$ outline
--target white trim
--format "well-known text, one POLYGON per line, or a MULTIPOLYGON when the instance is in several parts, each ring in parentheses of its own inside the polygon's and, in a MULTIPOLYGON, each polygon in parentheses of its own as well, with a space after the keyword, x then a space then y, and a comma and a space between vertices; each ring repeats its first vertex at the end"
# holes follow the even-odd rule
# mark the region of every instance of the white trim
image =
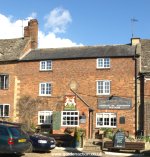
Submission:
POLYGON ((79 116, 79 111, 61 111, 61 126, 69 127, 70 126, 70 127, 73 126, 71 127, 78 126, 79 126, 79 116), (63 125, 63 116, 64 118, 63 113, 66 112, 77 112, 78 114, 78 115, 70 115, 70 117, 78 117, 78 122, 77 120, 78 125, 67 125, 63 125))
POLYGON ((117 126, 117 114, 112 112, 112 113, 103 112, 99 112, 97 113, 96 114, 96 128, 116 128, 117 126), (109 115, 109 125, 104 125, 104 121, 103 119, 103 124, 101 125, 97 125, 97 121, 98 115, 102 114, 100 115, 102 115, 102 119, 105 115, 109 115), (115 115, 116 119, 116 125, 115 126, 111 126, 110 122, 111 123, 110 119, 111 117, 111 115, 115 115))
POLYGON ((52 60, 43 60, 45 61, 40 61, 40 71, 52 71, 52 60), (47 69, 47 63, 50 62, 51 66, 50 65, 50 69, 47 69), (46 63, 45 64, 45 68, 43 70, 42 66, 42 62, 46 63))
POLYGON ((96 80, 96 95, 110 95, 111 85, 111 81, 109 80, 96 80), (103 86, 104 88, 104 83, 109 82, 109 90, 108 88, 109 92, 109 93, 104 92, 105 89, 103 89, 103 93, 99 93, 98 90, 98 82, 101 82, 99 81, 103 82, 103 86))
POLYGON ((53 111, 51 111, 45 110, 47 111, 43 110, 45 111, 38 111, 38 125, 45 124, 52 124, 52 117, 53 111), (50 122, 51 121, 50 123, 41 123, 40 121, 40 117, 42 114, 40 113, 45 113, 43 114, 44 118, 45 121, 46 113, 49 113, 49 116, 51 116, 50 122))
POLYGON ((49 82, 42 82, 40 83, 39 84, 39 96, 51 96, 52 94, 51 95, 52 91, 52 84, 49 82), (46 92, 45 90, 44 94, 41 94, 41 84, 46 84, 44 85, 49 84, 50 84, 51 88, 50 90, 50 94, 45 94, 46 92))
POLYGON ((99 69, 110 69, 110 58, 108 57, 104 58, 98 58, 96 60, 96 68, 99 69), (104 65, 105 59, 109 59, 109 66, 108 67, 104 67, 104 65), (102 60, 102 66, 98 66, 100 65, 98 64, 100 59, 102 60))

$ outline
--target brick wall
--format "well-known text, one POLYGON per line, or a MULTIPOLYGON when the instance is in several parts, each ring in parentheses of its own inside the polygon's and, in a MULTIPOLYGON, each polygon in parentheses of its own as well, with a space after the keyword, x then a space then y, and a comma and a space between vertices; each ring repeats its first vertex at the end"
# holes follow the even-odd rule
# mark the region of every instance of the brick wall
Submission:
POLYGON ((145 135, 149 136, 150 134, 150 78, 145 78, 144 85, 144 135, 145 135))
MULTIPOLYGON (((96 121, 96 112, 113 112, 117 113, 117 120, 119 123, 119 116, 126 116, 126 124, 117 124, 117 128, 123 128, 131 134, 135 134, 135 99, 134 95, 135 89, 134 91, 135 84, 134 73, 135 75, 134 68, 134 60, 131 58, 111 58, 111 65, 110 69, 101 69, 103 70, 96 69, 96 59, 89 59, 67 60, 53 60, 52 71, 44 72, 39 72, 39 61, 29 62, 20 62, 17 67, 17 75, 20 82, 20 96, 25 95, 30 95, 33 97, 39 97, 39 83, 44 82, 52 82, 52 97, 41 97, 48 100, 48 104, 42 105, 42 103, 38 110, 57 110, 57 104, 59 103, 63 106, 63 97, 68 94, 74 94, 70 90, 69 86, 72 81, 76 82, 78 87, 76 91, 94 110, 93 122, 94 122, 94 130, 96 121), (101 110, 97 109, 97 105, 96 84, 96 80, 111 80, 111 95, 113 95, 132 99, 132 109, 128 110, 101 110)), ((77 98, 77 107, 81 114, 84 110, 87 117, 87 125, 88 121, 88 109, 82 101, 77 98)), ((88 133, 88 125, 83 126, 86 128, 88 133)), ((34 121, 37 123, 37 116, 34 121)))
POLYGON ((16 118, 16 115, 14 115, 14 111, 15 113, 14 109, 16 104, 15 103, 15 99, 16 99, 14 91, 15 89, 15 81, 16 73, 15 71, 16 67, 16 63, 9 64, 5 63, 7 64, 1 64, 0 67, 0 73, 8 74, 9 76, 9 88, 4 90, 0 90, 0 104, 9 104, 10 106, 10 118, 6 118, 6 119, 13 120, 16 118))

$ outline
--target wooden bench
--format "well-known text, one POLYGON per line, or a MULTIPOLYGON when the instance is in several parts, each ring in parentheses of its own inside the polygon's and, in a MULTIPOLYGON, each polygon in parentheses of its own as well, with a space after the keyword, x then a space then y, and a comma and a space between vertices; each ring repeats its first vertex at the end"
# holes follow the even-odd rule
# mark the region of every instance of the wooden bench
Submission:
POLYGON ((140 151, 145 149, 145 143, 143 142, 125 142, 125 148, 115 148, 113 145, 113 141, 105 141, 103 147, 103 148, 107 148, 109 150, 134 150, 138 152, 140 152, 140 151))

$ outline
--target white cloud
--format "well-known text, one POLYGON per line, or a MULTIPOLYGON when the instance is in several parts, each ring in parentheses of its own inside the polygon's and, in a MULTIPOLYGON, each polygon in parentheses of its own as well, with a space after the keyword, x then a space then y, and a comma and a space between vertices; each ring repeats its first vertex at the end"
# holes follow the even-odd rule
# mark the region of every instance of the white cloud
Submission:
MULTIPOLYGON (((20 20, 13 20, 13 17, 11 16, 8 17, 4 15, 0 14, 0 22, 1 20, 0 29, 0 39, 5 39, 18 38, 23 37, 23 33, 24 28, 23 27, 28 25, 28 21, 31 19, 35 18, 37 16, 36 13, 32 13, 30 16, 23 20, 19 19, 20 20)), ((39 30, 38 35, 39 33, 39 40, 38 38, 39 48, 46 48, 67 47, 76 46, 80 46, 83 44, 78 44, 74 42, 73 43, 70 39, 62 38, 58 37, 55 32, 55 31, 53 32, 49 31, 46 35, 42 30, 39 30)), ((53 20, 53 26, 56 25, 58 30, 56 31, 58 32, 64 32, 66 29, 66 25, 69 23, 67 22, 71 22, 71 19, 67 11, 61 10, 60 11, 57 15, 58 18, 57 19, 55 23, 53 20), (64 18, 64 23, 63 21, 64 18), (62 15, 61 13, 62 11, 62 15), (59 17, 60 15, 60 19, 59 17)), ((53 13, 55 16, 56 14, 53 13)), ((55 12, 57 10, 56 8, 55 12)), ((49 18, 48 18, 49 20, 51 19, 49 18)), ((47 23, 48 25, 48 20, 47 23)), ((52 16, 51 17, 52 19, 52 16)))
POLYGON ((66 10, 62 8, 56 8, 52 10, 49 14, 50 15, 45 16, 45 21, 46 19, 45 27, 47 28, 49 28, 53 31, 51 32, 58 33, 64 33, 66 30, 67 25, 72 22, 71 16, 68 10, 66 10))
POLYGON ((0 38, 3 39, 14 38, 23 36, 22 35, 22 20, 12 21, 12 17, 7 17, 1 14, 0 15, 0 22, 1 20, 0 29, 0 38))
POLYGON ((80 46, 84 46, 81 44, 77 44, 73 42, 69 39, 62 38, 58 37, 52 32, 49 32, 46 36, 43 32, 39 31, 39 48, 52 48, 65 47, 80 46))

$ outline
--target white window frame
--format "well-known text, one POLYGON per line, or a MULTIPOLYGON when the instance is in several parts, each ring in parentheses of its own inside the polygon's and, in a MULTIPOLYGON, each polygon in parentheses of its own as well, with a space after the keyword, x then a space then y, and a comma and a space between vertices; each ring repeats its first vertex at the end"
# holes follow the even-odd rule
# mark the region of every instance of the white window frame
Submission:
POLYGON ((52 117, 53 111, 38 111, 38 125, 45 124, 52 124, 52 117), (43 121, 41 120, 41 116, 44 116, 43 119, 45 122, 44 123, 40 121, 43 121), (47 123, 47 121, 46 117, 47 118, 48 116, 49 119, 47 123))
POLYGON ((96 127, 99 128, 116 128, 117 126, 117 114, 115 113, 108 113, 104 112, 106 113, 96 113, 96 127), (116 122, 116 125, 111 125, 111 121, 112 119, 110 118, 115 118, 116 120, 115 124, 116 122), (102 125, 98 125, 98 118, 102 118, 103 119, 101 123, 102 123, 102 125), (106 120, 105 122, 106 118, 109 118, 108 124, 109 123, 108 125, 105 124, 106 120))
POLYGON ((51 71, 52 69, 52 60, 48 60, 44 61, 40 61, 40 71, 51 71), (44 65, 43 66, 43 64, 44 64, 44 65))
POLYGON ((61 126, 79 126, 79 111, 65 111, 61 111, 61 126), (69 117, 70 117, 70 120, 68 120, 69 121, 71 121, 71 117, 72 119, 73 117, 74 121, 77 121, 77 125, 73 124, 74 125, 70 124, 67 124, 67 123, 67 119, 66 120, 62 120, 65 118, 69 117), (75 115, 71 114, 68 114, 64 115, 65 112, 67 113, 71 112, 69 113, 74 113, 72 112, 77 113, 76 115, 74 114, 75 115), (77 120, 75 120, 75 117, 77 117, 77 120), (66 124, 65 124, 62 122, 66 122, 66 124))
POLYGON ((52 84, 50 82, 43 82, 39 84, 39 96, 51 96, 51 93, 52 93, 52 84), (50 88, 47 87, 48 84, 50 85, 50 88), (50 93, 47 93, 48 91, 50 91, 50 93), (43 90, 44 92, 42 92, 43 90), (42 87, 42 86, 44 86, 42 87), (43 89, 42 88, 43 88, 43 89))
POLYGON ((97 69, 104 69, 107 68, 105 69, 110 68, 110 58, 97 58, 97 69))
POLYGON ((9 117, 10 111, 10 104, 0 104, 0 106, 3 106, 2 116, 1 113, 1 107, 0 110, 0 117, 9 117), (8 115, 5 115, 5 106, 8 106, 8 115))
POLYGON ((96 88, 97 92, 96 90, 97 94, 98 95, 110 95, 110 91, 111 81, 109 80, 97 80, 96 83, 96 88), (101 90, 101 91, 100 92, 100 90, 101 90))

